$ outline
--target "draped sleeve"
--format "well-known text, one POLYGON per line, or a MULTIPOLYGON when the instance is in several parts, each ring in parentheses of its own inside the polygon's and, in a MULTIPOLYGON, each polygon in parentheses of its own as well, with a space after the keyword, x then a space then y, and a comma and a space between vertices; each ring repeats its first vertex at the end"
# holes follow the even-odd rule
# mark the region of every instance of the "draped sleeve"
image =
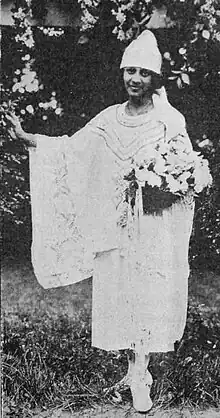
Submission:
POLYGON ((32 262, 37 279, 44 288, 56 287, 75 283, 92 275, 93 267, 93 254, 91 250, 90 234, 83 221, 83 216, 87 203, 87 190, 92 169, 101 138, 95 127, 90 124, 71 137, 65 136, 53 138, 42 135, 36 135, 37 143, 37 148, 30 148, 30 186, 32 213, 32 262))
MULTIPOLYGON (((145 125, 141 124, 135 128, 122 125, 117 117, 117 105, 113 105, 99 114, 83 128, 72 136, 52 137, 41 135, 36 135, 37 148, 30 148, 30 185, 32 216, 32 262, 37 279, 44 288, 58 287, 75 283, 93 275, 94 259, 97 253, 109 251, 120 247, 120 228, 118 228, 118 207, 115 201, 118 173, 129 168, 133 147, 139 147, 143 152, 143 144, 148 142, 145 125), (131 138, 126 148, 123 144, 123 139, 125 145, 129 134, 131 138), (108 144, 111 136, 111 144, 115 144, 113 148, 108 144), (123 154, 115 152, 122 149, 123 154)), ((187 147, 192 147, 186 131, 184 117, 168 104, 159 109, 155 118, 163 124, 163 134, 166 126, 166 139, 168 140, 178 135, 178 140, 183 141, 187 147)))

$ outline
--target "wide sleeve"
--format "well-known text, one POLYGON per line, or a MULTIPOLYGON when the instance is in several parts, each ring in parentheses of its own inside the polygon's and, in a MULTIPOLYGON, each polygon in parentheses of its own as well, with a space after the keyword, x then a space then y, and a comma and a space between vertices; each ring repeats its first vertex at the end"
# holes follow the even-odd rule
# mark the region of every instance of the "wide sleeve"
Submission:
POLYGON ((71 137, 66 136, 53 138, 41 135, 36 136, 38 147, 30 149, 30 187, 32 214, 32 262, 35 274, 40 284, 45 288, 67 285, 75 283, 92 275, 93 267, 93 255, 90 250, 85 233, 81 230, 78 219, 85 206, 86 190, 94 158, 100 138, 95 129, 90 126, 82 129, 71 137))

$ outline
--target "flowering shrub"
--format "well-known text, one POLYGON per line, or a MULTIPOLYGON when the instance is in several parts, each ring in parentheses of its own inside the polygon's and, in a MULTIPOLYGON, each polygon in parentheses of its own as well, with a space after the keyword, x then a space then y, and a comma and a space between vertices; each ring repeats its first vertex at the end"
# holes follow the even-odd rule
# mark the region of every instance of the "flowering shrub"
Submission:
MULTIPOLYGON (((54 111, 58 115, 62 115, 62 109, 57 99, 55 98, 56 92, 50 92, 50 97, 45 101, 45 91, 40 95, 40 90, 48 90, 39 79, 35 66, 35 42, 33 29, 29 22, 29 18, 32 17, 31 0, 24 0, 22 1, 16 1, 14 10, 12 8, 14 21, 16 28, 15 41, 17 44, 17 68, 13 68, 13 77, 12 82, 6 89, 3 85, 3 98, 4 98, 2 111, 16 111, 16 108, 23 117, 26 113, 32 115, 35 113, 40 112, 43 120, 48 119, 48 117, 45 111, 43 115, 42 109, 47 110, 49 109, 54 111)), ((62 30, 56 30, 53 28, 44 28, 40 27, 39 29, 47 36, 62 36, 65 32, 62 30)), ((4 121, 2 116, 2 121, 4 126, 4 121)))
POLYGON ((119 40, 123 42, 131 41, 135 37, 139 35, 144 29, 149 29, 154 30, 162 28, 171 28, 179 27, 182 33, 176 46, 176 53, 171 53, 171 51, 164 51, 164 57, 167 62, 166 65, 169 70, 169 80, 174 80, 179 88, 189 85, 191 77, 196 71, 198 65, 196 52, 199 48, 204 57, 204 62, 207 48, 207 44, 211 44, 220 41, 220 9, 218 0, 195 0, 188 2, 185 0, 176 0, 160 2, 158 3, 152 0, 111 0, 107 1, 93 0, 78 0, 82 10, 82 31, 89 31, 99 23, 101 23, 104 12, 109 13, 109 21, 111 21, 112 33, 116 35, 119 40))
POLYGON ((217 1, 200 0, 164 2, 165 6, 156 7, 152 1, 83 0, 79 2, 82 9, 82 27, 71 35, 69 30, 62 28, 31 27, 28 19, 33 9, 30 1, 16 0, 14 12, 15 24, 14 28, 3 28, 3 41, 7 47, 7 55, 3 51, 2 104, 0 109, 1 127, 0 138, 4 148, 3 157, 4 178, 2 206, 6 214, 5 229, 10 236, 10 228, 20 225, 21 231, 20 240, 24 235, 22 228, 27 227, 30 236, 30 214, 28 184, 28 153, 18 144, 10 141, 6 131, 4 115, 8 110, 14 110, 19 116, 27 131, 46 133, 50 135, 73 133, 95 114, 107 106, 125 99, 118 67, 122 51, 129 40, 147 27, 155 32, 159 46, 164 58, 163 68, 166 86, 170 101, 186 116, 189 132, 194 148, 203 152, 208 159, 213 177, 213 185, 210 194, 203 192, 197 200, 197 208, 191 248, 191 259, 196 260, 212 260, 216 266, 220 248, 218 187, 220 183, 219 172, 219 123, 216 110, 219 106, 220 71, 219 46, 219 13, 217 1), (95 20, 87 27, 86 9, 95 20), (82 43, 80 39, 84 33, 89 43, 82 43), (118 36, 120 28, 123 32, 118 36))

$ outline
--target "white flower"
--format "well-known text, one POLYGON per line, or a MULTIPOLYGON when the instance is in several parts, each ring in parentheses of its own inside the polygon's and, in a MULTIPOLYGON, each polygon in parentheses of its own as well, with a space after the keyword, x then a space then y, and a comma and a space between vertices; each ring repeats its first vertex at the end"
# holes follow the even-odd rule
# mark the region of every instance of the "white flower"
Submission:
POLYGON ((27 47, 32 48, 34 45, 34 40, 30 38, 28 41, 27 39, 25 43, 27 47))
POLYGON ((121 28, 118 32, 117 39, 121 41, 124 41, 126 37, 124 32, 121 28))
POLYGON ((197 183, 194 187, 195 192, 197 193, 201 193, 203 189, 203 185, 201 183, 197 183))
POLYGON ((183 183, 182 181, 179 185, 179 191, 183 192, 181 193, 185 193, 187 192, 189 188, 189 184, 185 181, 183 183))
POLYGON ((199 147, 202 148, 207 146, 211 146, 212 144, 212 143, 208 138, 206 139, 205 139, 198 144, 199 147))
POLYGON ((210 37, 210 32, 207 30, 203 30, 202 33, 203 38, 208 40, 210 37))
POLYGON ((54 109, 56 109, 57 105, 57 101, 58 100, 54 99, 50 101, 50 107, 54 109))
POLYGON ((29 56, 31 55, 27 54, 23 57, 22 56, 22 60, 25 61, 29 61, 31 57, 29 56))
POLYGON ((168 184, 168 189, 169 189, 171 193, 175 193, 179 191, 180 189, 180 183, 176 180, 174 179, 172 175, 170 175, 170 174, 166 176, 166 180, 168 184))
POLYGON ((212 183, 212 177, 209 170, 208 161, 204 159, 197 159, 197 160, 195 164, 195 168, 193 174, 194 179, 195 183, 195 191, 198 193, 204 189, 206 187, 211 185, 212 183))
POLYGON ((220 32, 216 32, 214 36, 216 40, 220 42, 220 32))
POLYGON ((144 169, 140 169, 142 170, 136 170, 135 174, 137 179, 140 183, 145 183, 147 181, 148 177, 148 170, 144 169))
POLYGON ((163 144, 160 144, 158 148, 158 152, 162 155, 166 154, 167 153, 169 149, 169 145, 165 143, 161 143, 163 144))
POLYGON ((182 173, 178 178, 180 181, 181 182, 185 182, 191 175, 192 174, 188 171, 186 171, 182 173))
POLYGON ((27 105, 26 108, 27 112, 31 114, 33 114, 34 113, 34 109, 32 105, 27 105))
POLYGON ((186 52, 187 52, 185 48, 180 48, 179 50, 179 54, 182 55, 186 54, 186 52))
POLYGON ((162 181, 161 177, 156 174, 152 172, 149 172, 150 174, 147 181, 149 185, 154 186, 160 187, 162 183, 162 181))
POLYGON ((28 92, 32 92, 33 91, 33 87, 31 83, 25 86, 25 90, 28 92))
POLYGON ((61 115, 62 113, 62 108, 57 108, 55 111, 56 116, 57 115, 61 115))
POLYGON ((137 170, 135 174, 136 174, 137 179, 140 184, 143 183, 147 182, 150 186, 154 187, 155 186, 160 187, 162 183, 162 180, 160 176, 153 172, 148 170, 149 169, 144 169, 140 170, 137 170))
POLYGON ((163 56, 164 56, 164 58, 170 61, 171 59, 170 53, 169 52, 165 52, 163 56))
POLYGON ((117 21, 121 24, 123 24, 125 22, 126 18, 125 14, 120 11, 119 11, 116 16, 117 21))
POLYGON ((160 157, 160 159, 159 157, 156 161, 155 167, 154 165, 154 170, 157 174, 161 175, 162 174, 166 171, 166 164, 164 159, 160 157))

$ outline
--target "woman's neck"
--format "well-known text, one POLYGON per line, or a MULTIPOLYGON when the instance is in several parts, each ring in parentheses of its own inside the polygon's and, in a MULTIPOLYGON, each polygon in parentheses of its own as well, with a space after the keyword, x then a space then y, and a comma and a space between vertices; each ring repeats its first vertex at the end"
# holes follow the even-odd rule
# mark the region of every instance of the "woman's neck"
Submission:
POLYGON ((138 98, 132 98, 130 96, 126 106, 126 113, 131 116, 135 116, 147 113, 152 110, 154 106, 153 103, 152 97, 148 97, 143 100, 144 99, 138 98))

